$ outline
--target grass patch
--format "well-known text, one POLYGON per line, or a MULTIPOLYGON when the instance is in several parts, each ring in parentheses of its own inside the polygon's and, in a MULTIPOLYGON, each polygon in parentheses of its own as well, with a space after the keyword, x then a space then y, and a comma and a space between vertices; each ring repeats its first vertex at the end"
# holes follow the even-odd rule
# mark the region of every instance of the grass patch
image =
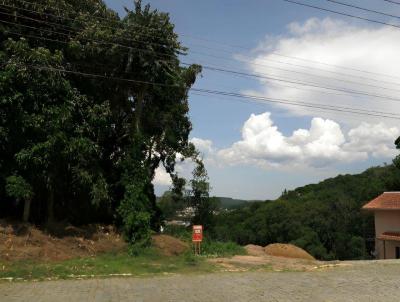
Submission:
POLYGON ((130 274, 133 276, 145 276, 169 273, 194 273, 211 272, 215 270, 214 266, 209 263, 200 257, 195 257, 189 253, 178 256, 169 257, 160 255, 153 249, 147 249, 140 256, 132 257, 126 253, 112 254, 105 254, 94 257, 73 259, 60 262, 43 262, 27 261, 5 262, 0 262, 0 279, 8 278, 28 280, 63 279, 73 278, 85 276, 89 277, 96 276, 105 276, 115 274, 130 274))
POLYGON ((202 244, 201 246, 202 250, 202 254, 208 257, 230 257, 236 255, 244 255, 246 254, 246 250, 241 246, 233 242, 222 242, 207 240, 205 240, 202 244))
MULTIPOLYGON (((206 237, 201 244, 201 254, 206 257, 230 257, 236 255, 247 255, 246 250, 241 246, 234 242, 227 242, 215 241, 211 239, 206 237)), ((180 226, 166 226, 164 233, 175 237, 187 242, 191 244, 191 239, 192 233, 191 229, 186 227, 180 226)))

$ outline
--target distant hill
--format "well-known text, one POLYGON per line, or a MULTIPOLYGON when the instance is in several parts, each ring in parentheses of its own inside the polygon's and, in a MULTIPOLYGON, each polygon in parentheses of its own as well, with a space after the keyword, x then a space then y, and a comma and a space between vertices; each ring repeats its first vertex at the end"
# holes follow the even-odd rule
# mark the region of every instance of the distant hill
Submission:
POLYGON ((215 197, 218 198, 220 200, 220 204, 221 208, 226 209, 234 209, 249 205, 250 204, 256 202, 264 202, 261 200, 248 200, 238 199, 227 197, 215 197))
MULTIPOLYGON (((262 200, 248 200, 238 199, 227 197, 222 197, 214 196, 214 197, 219 199, 220 201, 220 207, 223 209, 236 209, 241 207, 246 206, 252 203, 261 202, 265 202, 262 200)), ((159 203, 162 199, 162 197, 157 197, 157 203, 159 203)))
POLYGON ((226 197, 216 197, 220 200, 220 204, 221 208, 231 209, 240 207, 241 206, 245 205, 249 202, 246 200, 237 199, 226 197))
POLYGON ((367 259, 374 248, 373 239, 375 238, 373 216, 360 209, 364 204, 385 191, 400 191, 400 170, 392 165, 370 168, 360 174, 350 175, 340 175, 325 180, 317 184, 308 185, 284 192, 277 200, 260 203, 254 203, 242 204, 238 209, 219 215, 216 230, 219 239, 235 241, 243 245, 251 243, 264 246, 268 244, 277 242, 294 244, 306 250, 319 259, 367 259))

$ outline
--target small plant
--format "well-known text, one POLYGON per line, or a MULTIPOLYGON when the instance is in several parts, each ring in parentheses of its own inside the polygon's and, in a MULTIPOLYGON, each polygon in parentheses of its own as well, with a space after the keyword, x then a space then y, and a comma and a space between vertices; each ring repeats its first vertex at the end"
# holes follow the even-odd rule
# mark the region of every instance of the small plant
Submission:
POLYGON ((202 244, 201 251, 202 249, 202 254, 207 256, 210 257, 228 257, 236 255, 245 255, 246 253, 245 249, 241 246, 236 243, 232 242, 222 242, 209 240, 205 240, 202 244))
POLYGON ((188 251, 190 252, 185 253, 184 258, 185 264, 186 264, 190 266, 196 266, 198 263, 198 258, 194 255, 192 251, 188 251))

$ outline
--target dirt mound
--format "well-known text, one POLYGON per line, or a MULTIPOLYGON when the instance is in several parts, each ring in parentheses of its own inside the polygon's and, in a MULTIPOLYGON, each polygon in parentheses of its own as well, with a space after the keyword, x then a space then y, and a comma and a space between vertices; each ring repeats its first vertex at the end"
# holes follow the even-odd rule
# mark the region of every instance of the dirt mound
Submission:
POLYGON ((265 254, 264 248, 262 246, 250 244, 244 247, 247 252, 248 255, 253 256, 264 256, 265 254))
POLYGON ((37 260, 54 261, 63 260, 80 257, 87 257, 106 252, 115 252, 123 250, 126 246, 125 242, 112 226, 92 225, 79 228, 68 225, 61 225, 57 226, 56 231, 48 232, 28 224, 12 223, 0 221, 0 260, 12 261, 15 260, 37 260))
POLYGON ((296 246, 291 244, 287 244, 275 243, 276 244, 271 244, 265 247, 264 250, 267 255, 275 256, 280 257, 293 258, 311 260, 315 260, 315 258, 309 254, 309 253, 302 249, 296 246))
POLYGON ((167 235, 153 235, 152 240, 153 246, 157 248, 162 254, 168 256, 179 255, 185 252, 189 249, 189 245, 186 243, 174 237, 167 235))

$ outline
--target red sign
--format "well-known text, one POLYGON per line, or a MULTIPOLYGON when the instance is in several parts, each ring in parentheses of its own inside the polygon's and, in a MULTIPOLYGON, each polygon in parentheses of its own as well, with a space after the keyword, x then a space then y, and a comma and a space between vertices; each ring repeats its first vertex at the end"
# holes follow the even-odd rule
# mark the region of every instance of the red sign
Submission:
POLYGON ((193 225, 192 241, 195 242, 201 242, 203 238, 203 226, 201 225, 193 225))

